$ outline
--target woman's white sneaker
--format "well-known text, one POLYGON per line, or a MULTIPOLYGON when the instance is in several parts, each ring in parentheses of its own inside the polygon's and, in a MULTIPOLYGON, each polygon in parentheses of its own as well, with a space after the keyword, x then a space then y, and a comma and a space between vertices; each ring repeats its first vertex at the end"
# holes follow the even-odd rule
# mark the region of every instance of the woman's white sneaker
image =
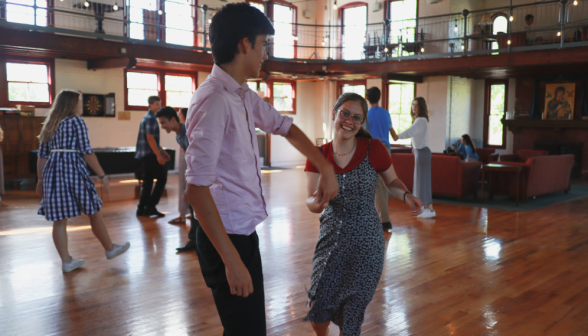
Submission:
POLYGON ((417 218, 433 218, 436 216, 436 212, 427 208, 425 208, 422 213, 417 216, 417 218))
POLYGON ((85 261, 82 259, 76 259, 72 257, 71 261, 69 262, 62 262, 62 269, 64 273, 70 272, 76 269, 80 268, 84 265, 85 261))
POLYGON ((109 260, 114 258, 124 253, 128 250, 130 246, 130 245, 129 241, 122 245, 114 244, 113 245, 113 249, 109 251, 105 251, 106 256, 109 260))

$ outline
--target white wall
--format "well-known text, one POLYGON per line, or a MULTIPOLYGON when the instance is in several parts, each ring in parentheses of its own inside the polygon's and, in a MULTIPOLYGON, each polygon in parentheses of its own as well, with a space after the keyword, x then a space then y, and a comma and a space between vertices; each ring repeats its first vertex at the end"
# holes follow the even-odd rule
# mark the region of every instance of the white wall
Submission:
POLYGON ((427 102, 429 113, 428 144, 432 152, 442 152, 446 147, 446 132, 447 110, 448 77, 444 76, 439 76, 437 77, 427 77, 424 81, 424 83, 417 84, 416 97, 422 96, 427 102))
POLYGON ((472 126, 473 122, 473 116, 472 112, 473 108, 473 102, 475 98, 473 80, 465 78, 450 76, 448 79, 448 89, 447 112, 448 110, 447 129, 448 141, 445 146, 447 147, 460 139, 463 134, 471 134, 473 130, 472 126))
MULTIPOLYGON (((294 124, 298 126, 314 144, 315 140, 315 115, 319 115, 321 111, 317 106, 322 97, 316 91, 316 86, 322 86, 322 82, 299 81, 296 86, 296 115, 291 116, 294 120, 294 124)), ((275 167, 305 164, 307 158, 297 150, 282 136, 271 135, 271 165, 275 167)), ((318 137, 322 137, 319 133, 318 137)))

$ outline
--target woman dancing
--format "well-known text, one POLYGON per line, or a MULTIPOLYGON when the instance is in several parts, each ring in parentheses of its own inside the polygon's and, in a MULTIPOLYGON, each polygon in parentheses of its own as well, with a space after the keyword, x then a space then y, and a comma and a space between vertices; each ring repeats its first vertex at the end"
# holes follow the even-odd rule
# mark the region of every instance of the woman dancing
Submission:
POLYGON ((313 260, 313 270, 309 295, 309 304, 311 308, 305 320, 309 321, 318 336, 327 335, 327 328, 331 321, 340 327, 341 335, 348 336, 360 335, 365 311, 375 292, 382 273, 384 259, 385 241, 378 213, 375 208, 375 197, 379 176, 383 179, 387 189, 395 198, 403 200, 415 210, 421 206, 420 200, 412 195, 396 175, 386 148, 379 140, 372 139, 371 135, 362 127, 367 117, 368 107, 364 98, 354 93, 345 93, 339 97, 332 112, 332 117, 335 124, 335 136, 333 141, 326 144, 320 148, 323 154, 334 167, 339 186, 339 194, 330 202, 319 203, 315 197, 320 177, 318 170, 308 161, 306 166, 307 184, 307 205, 310 211, 320 214, 320 233, 313 260))
POLYGON ((101 180, 107 184, 106 176, 91 148, 87 133, 87 128, 80 115, 82 111, 82 98, 80 93, 72 90, 62 90, 58 95, 45 121, 39 138, 40 142, 37 165, 38 176, 37 193, 42 199, 38 213, 44 216, 49 221, 53 221, 53 239, 57 250, 62 260, 62 272, 69 272, 83 266, 85 260, 73 258, 69 253, 66 227, 67 219, 78 216, 83 213, 89 216, 93 233, 100 242, 104 248, 107 259, 112 259, 127 251, 130 246, 129 242, 119 245, 112 243, 100 211, 102 203, 96 192, 94 184, 90 178, 86 163, 96 172, 101 180))

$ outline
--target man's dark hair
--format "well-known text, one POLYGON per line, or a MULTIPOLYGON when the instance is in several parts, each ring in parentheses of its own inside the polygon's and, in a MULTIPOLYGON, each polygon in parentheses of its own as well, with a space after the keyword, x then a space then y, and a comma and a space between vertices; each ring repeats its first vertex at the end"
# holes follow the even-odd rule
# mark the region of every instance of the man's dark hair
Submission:
POLYGON ((161 100, 158 96, 150 96, 148 99, 148 104, 150 105, 158 101, 162 101, 161 100))
POLYGON ((525 20, 527 21, 528 20, 534 19, 534 16, 531 14, 529 14, 525 16, 525 20))
POLYGON ((379 101, 381 97, 381 92, 379 88, 377 87, 372 87, 367 90, 367 96, 366 94, 367 99, 370 103, 371 104, 377 104, 379 101))
POLYGON ((182 108, 181 107, 180 112, 183 116, 185 118, 187 118, 187 114, 188 110, 187 108, 182 108))
POLYGON ((155 113, 155 117, 157 118, 164 117, 171 121, 171 120, 175 118, 179 123, 179 118, 176 111, 173 107, 167 106, 165 106, 155 113))
POLYGON ((256 40, 259 35, 274 35, 275 31, 269 19, 258 9, 247 3, 242 3, 233 3, 223 6, 213 17, 210 26, 210 38, 212 53, 215 63, 220 65, 228 63, 232 61, 238 52, 238 43, 246 37, 254 48, 256 40))

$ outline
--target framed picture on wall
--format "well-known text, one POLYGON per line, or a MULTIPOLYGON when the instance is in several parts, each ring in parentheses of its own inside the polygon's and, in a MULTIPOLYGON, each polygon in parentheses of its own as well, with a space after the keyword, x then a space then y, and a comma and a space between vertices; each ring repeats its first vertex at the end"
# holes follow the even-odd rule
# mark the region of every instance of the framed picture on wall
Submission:
POLYGON ((545 108, 543 114, 542 119, 553 119, 568 120, 573 119, 574 114, 575 96, 575 83, 559 83, 557 84, 546 84, 545 101, 545 108))

